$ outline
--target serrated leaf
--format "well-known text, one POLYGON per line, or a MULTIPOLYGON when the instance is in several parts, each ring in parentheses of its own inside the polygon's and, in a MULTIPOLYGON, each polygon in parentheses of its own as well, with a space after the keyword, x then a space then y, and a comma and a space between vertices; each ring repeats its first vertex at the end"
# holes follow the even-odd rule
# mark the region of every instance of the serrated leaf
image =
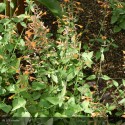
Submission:
POLYGON ((25 107, 26 103, 26 100, 20 97, 17 99, 13 100, 13 104, 12 102, 13 107, 12 111, 16 111, 14 110, 18 109, 22 107, 25 107))

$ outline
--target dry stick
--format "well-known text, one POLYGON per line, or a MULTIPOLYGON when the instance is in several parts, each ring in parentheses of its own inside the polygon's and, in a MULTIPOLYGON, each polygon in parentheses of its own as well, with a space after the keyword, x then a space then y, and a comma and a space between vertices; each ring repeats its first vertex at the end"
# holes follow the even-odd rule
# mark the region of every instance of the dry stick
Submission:
MULTIPOLYGON (((24 3, 25 5, 25 0, 18 0, 16 4, 18 5, 17 15, 24 14, 25 12, 25 7, 24 3)), ((21 34, 24 28, 20 25, 20 23, 17 24, 18 33, 21 34)))
POLYGON ((4 2, 6 5, 5 15, 8 16, 10 16, 10 1, 6 0, 4 0, 4 2))

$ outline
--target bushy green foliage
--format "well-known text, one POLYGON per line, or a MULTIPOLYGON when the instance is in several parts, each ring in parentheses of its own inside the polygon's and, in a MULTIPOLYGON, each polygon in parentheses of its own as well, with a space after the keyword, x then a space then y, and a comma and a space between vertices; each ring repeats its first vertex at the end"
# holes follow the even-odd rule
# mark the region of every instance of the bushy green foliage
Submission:
MULTIPOLYGON (((96 117, 100 116, 103 117, 107 117, 107 114, 112 114, 112 110, 118 109, 117 115, 119 116, 125 113, 121 109, 125 102, 125 97, 123 87, 125 87, 125 81, 123 80, 121 84, 106 75, 102 74, 102 72, 89 74, 85 73, 85 69, 91 69, 95 63, 94 61, 100 60, 100 65, 105 59, 105 52, 109 49, 110 45, 114 45, 112 40, 101 38, 95 39, 90 42, 96 41, 101 44, 98 54, 93 51, 89 49, 84 47, 84 51, 81 52, 82 48, 80 39, 81 33, 78 34, 76 29, 77 17, 74 12, 74 8, 73 7, 76 3, 72 2, 66 6, 65 4, 63 9, 67 11, 66 15, 61 19, 57 19, 57 23, 58 27, 56 34, 56 38, 53 38, 49 30, 39 18, 39 10, 36 9, 34 3, 28 7, 32 10, 33 15, 27 13, 11 18, 4 18, 0 20, 0 69, 0 94, 1 98, 0 103, 0 109, 9 116, 16 117, 20 118, 20 121, 26 124, 31 120, 30 117, 34 117, 33 122, 39 122, 34 118, 40 117, 47 117, 44 119, 46 120, 42 119, 43 124, 53 124, 53 119, 49 119, 49 117, 96 117), (112 102, 102 102, 100 101, 104 96, 112 87, 114 90, 112 97, 112 102), (24 35, 18 35, 16 24, 19 23, 23 26, 26 31, 24 35), (101 96, 98 87, 98 83, 101 78, 106 84, 106 87, 101 90, 101 96), (90 90, 91 86, 95 86, 94 92, 90 90), (24 19, 27 19, 28 24, 24 23, 24 19)), ((74 121, 70 121, 69 124, 70 124, 74 121)), ((87 124, 87 120, 86 123, 83 124, 87 124)))
POLYGON ((114 32, 118 32, 122 30, 125 30, 125 2, 121 2, 112 0, 110 0, 111 8, 113 9, 112 14, 111 20, 111 24, 112 24, 116 25, 114 27, 114 32))

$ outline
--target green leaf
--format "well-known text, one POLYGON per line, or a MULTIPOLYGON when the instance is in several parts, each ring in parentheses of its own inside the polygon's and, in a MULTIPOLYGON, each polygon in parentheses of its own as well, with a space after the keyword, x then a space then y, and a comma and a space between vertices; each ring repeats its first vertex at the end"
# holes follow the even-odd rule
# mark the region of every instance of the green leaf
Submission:
POLYGON ((39 82, 33 82, 32 85, 33 90, 41 90, 46 88, 46 84, 39 82))
POLYGON ((54 115, 54 117, 65 117, 67 116, 58 112, 57 111, 54 115))
POLYGON ((62 17, 63 13, 61 7, 60 8, 60 3, 56 0, 38 0, 41 4, 45 5, 55 16, 62 17))
POLYGON ((25 46, 25 43, 23 39, 20 39, 20 44, 21 46, 25 46))
POLYGON ((30 93, 26 91, 22 91, 20 94, 23 98, 30 99, 31 101, 32 98, 30 93))
POLYGON ((85 85, 77 88, 79 92, 83 95, 84 93, 84 96, 89 97, 91 98, 92 96, 92 94, 89 87, 91 87, 87 84, 83 84, 85 85))
POLYGON ((86 113, 92 113, 93 111, 93 110, 89 108, 89 101, 85 101, 83 102, 82 103, 83 111, 86 113))
POLYGON ((13 21, 17 23, 21 23, 19 22, 23 21, 23 18, 15 17, 11 19, 13 20, 13 21))
POLYGON ((25 111, 24 113, 23 111, 21 117, 30 117, 31 116, 29 112, 25 111))
POLYGON ((47 125, 53 125, 53 118, 51 118, 44 124, 47 125))
POLYGON ((116 34, 118 32, 121 31, 121 28, 118 26, 114 26, 114 29, 113 29, 116 34))
POLYGON ((88 53, 88 57, 90 60, 93 56, 93 51, 88 53))
POLYGON ((92 109, 88 108, 87 108, 83 111, 86 113, 90 113, 90 114, 94 111, 92 109))
POLYGON ((111 78, 106 75, 103 75, 102 79, 106 80, 110 80, 111 78))
POLYGON ((67 80, 68 82, 72 80, 75 76, 75 74, 73 70, 72 72, 70 72, 67 76, 67 80))
POLYGON ((36 100, 40 98, 41 97, 41 93, 39 92, 34 92, 32 95, 33 100, 36 100))
POLYGON ((114 80, 113 79, 113 83, 117 88, 118 86, 118 82, 114 80))
POLYGON ((12 107, 9 105, 4 104, 6 103, 0 103, 0 110, 1 108, 4 112, 9 113, 10 112, 12 107))
POLYGON ((42 98, 39 103, 40 106, 48 108, 49 106, 50 108, 51 103, 46 100, 42 98))
POLYGON ((13 84, 11 84, 11 85, 7 87, 7 90, 11 93, 15 93, 16 91, 16 86, 13 84))
POLYGON ((119 24, 120 28, 125 30, 125 21, 123 21, 123 22, 119 24))
POLYGON ((4 31, 4 27, 1 23, 0 25, 0 32, 3 32, 4 31))
POLYGON ((56 83, 58 83, 58 79, 57 75, 51 75, 52 80, 56 83))
POLYGON ((23 27, 27 28, 27 26, 25 22, 20 22, 20 23, 23 27))
POLYGON ((98 60, 101 56, 101 52, 99 51, 97 51, 96 54, 96 60, 98 60))
POLYGON ((0 36, 0 40, 2 40, 2 36, 0 36))
POLYGON ((101 61, 104 61, 105 57, 104 58, 104 53, 101 53, 101 61))
POLYGON ((10 2, 10 6, 13 10, 14 8, 14 4, 11 0, 10 2))
POLYGON ((118 48, 118 45, 117 45, 113 43, 111 44, 114 48, 118 48))
POLYGON ((122 80, 123 85, 125 86, 125 80, 122 80))
POLYGON ((125 106, 125 98, 120 101, 119 100, 119 104, 124 104, 125 106))
POLYGON ((90 68, 91 68, 91 66, 93 63, 91 59, 93 55, 93 51, 91 52, 84 52, 82 55, 82 56, 84 60, 86 65, 90 68))
POLYGON ((6 93, 6 89, 2 88, 0 88, 0 95, 2 95, 6 93))
POLYGON ((108 107, 108 110, 111 111, 115 109, 116 109, 116 105, 112 105, 108 107))
POLYGON ((27 109, 22 108, 18 108, 20 109, 17 109, 16 113, 15 111, 13 117, 16 118, 18 118, 18 122, 17 122, 14 124, 12 125, 18 125, 16 124, 23 125, 27 125, 29 120, 31 116, 29 112, 27 111, 25 110, 27 109))
POLYGON ((6 4, 4 3, 0 3, 0 12, 4 11, 6 7, 6 4))
POLYGON ((59 97, 60 97, 61 100, 65 95, 66 93, 66 85, 67 84, 63 83, 63 87, 59 97))
POLYGON ((4 27, 6 25, 10 22, 12 21, 10 19, 4 18, 5 19, 1 19, 0 22, 0 23, 4 24, 4 27))
POLYGON ((57 97, 48 97, 45 99, 51 103, 51 104, 56 105, 60 103, 59 100, 59 98, 57 97))
POLYGON ((89 104, 89 101, 86 101, 86 100, 82 102, 82 106, 84 109, 88 108, 89 104))
POLYGON ((13 107, 12 111, 16 111, 14 110, 18 109, 22 107, 25 107, 26 103, 26 100, 20 97, 17 99, 13 100, 13 104, 12 102, 13 107))
POLYGON ((92 80, 96 79, 96 75, 91 75, 86 79, 88 80, 92 80))
POLYGON ((111 24, 112 24, 116 23, 119 17, 119 15, 114 14, 111 18, 111 24))

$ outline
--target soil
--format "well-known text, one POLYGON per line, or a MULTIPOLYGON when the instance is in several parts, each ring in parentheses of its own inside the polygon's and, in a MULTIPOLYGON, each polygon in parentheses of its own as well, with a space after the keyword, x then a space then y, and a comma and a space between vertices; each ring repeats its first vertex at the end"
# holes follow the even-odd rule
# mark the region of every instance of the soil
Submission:
MULTIPOLYGON (((105 57, 105 61, 102 64, 102 74, 108 75, 110 77, 119 81, 125 78, 125 67, 123 66, 124 64, 124 58, 123 51, 125 51, 125 31, 122 31, 118 33, 113 33, 113 25, 110 24, 111 18, 111 9, 107 7, 106 9, 104 6, 109 6, 109 2, 108 4, 107 0, 76 0, 76 2, 80 2, 81 6, 82 10, 83 9, 78 16, 79 18, 78 24, 83 26, 84 33, 83 34, 81 38, 82 45, 84 46, 85 43, 89 43, 89 40, 93 39, 98 37, 99 33, 99 31, 102 36, 106 36, 107 39, 113 39, 115 44, 119 47, 117 48, 110 47, 108 53, 107 51, 104 55, 105 57), (105 18, 103 31, 100 32, 101 23, 104 18, 105 18)), ((42 19, 45 23, 45 25, 49 27, 51 32, 55 34, 56 34, 57 25, 53 25, 53 22, 57 20, 56 19, 49 11, 47 15, 44 19, 44 16, 42 19)), ((100 47, 99 43, 94 43, 94 45, 90 45, 91 51, 92 51, 96 52, 100 47)), ((94 72, 98 72, 99 64, 98 62, 93 66, 94 72)), ((44 10, 42 11, 44 11, 48 10, 44 7, 40 7, 44 10)), ((92 72, 90 71, 88 70, 88 72, 92 72)), ((61 1, 63 0, 59 0, 61 1)))
MULTIPOLYGON (((111 10, 108 8, 104 8, 104 5, 109 6, 109 3, 105 1, 97 2, 100 0, 79 0, 77 1, 81 3, 81 7, 83 8, 84 12, 80 13, 79 17, 79 24, 80 24, 85 28, 87 28, 87 31, 84 32, 82 36, 81 40, 83 44, 86 43, 91 39, 97 38, 97 37, 99 33, 101 25, 100 24, 105 16, 104 27, 103 31, 100 32, 101 34, 102 35, 107 37, 107 39, 113 39, 115 44, 119 46, 118 47, 117 49, 112 47, 111 46, 110 51, 106 52, 105 55, 105 60, 102 65, 102 73, 107 75, 114 79, 120 80, 124 78, 125 78, 125 74, 124 70, 125 70, 123 66, 124 62, 123 57, 124 57, 123 52, 124 49, 125 51, 125 31, 122 31, 114 34, 112 28, 113 30, 113 25, 110 24, 111 16, 111 10)), ((95 44, 91 49, 95 52, 100 46, 101 45, 95 44)), ((95 67, 97 67, 100 65, 96 64, 95 67)))

